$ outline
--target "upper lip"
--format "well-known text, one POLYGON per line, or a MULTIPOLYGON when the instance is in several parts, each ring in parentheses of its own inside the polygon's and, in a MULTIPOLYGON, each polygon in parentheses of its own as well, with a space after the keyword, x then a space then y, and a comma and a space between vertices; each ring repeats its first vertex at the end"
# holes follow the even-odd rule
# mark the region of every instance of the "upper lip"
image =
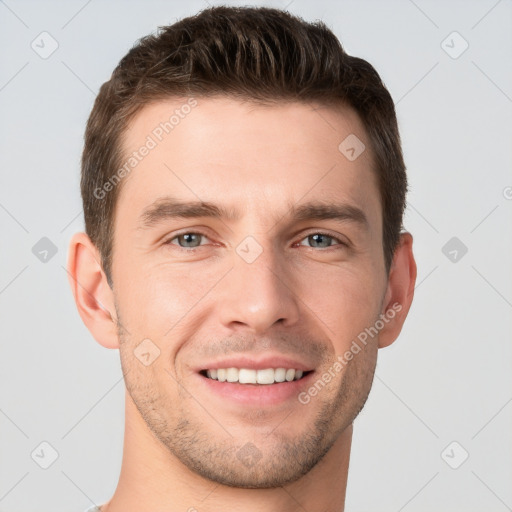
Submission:
POLYGON ((295 359, 277 354, 275 355, 265 354, 266 356, 258 358, 253 356, 242 356, 230 357, 208 362, 196 368, 197 372, 210 369, 240 368, 259 370, 259 369, 278 368, 294 369, 298 370, 307 371, 313 370, 312 366, 295 359))

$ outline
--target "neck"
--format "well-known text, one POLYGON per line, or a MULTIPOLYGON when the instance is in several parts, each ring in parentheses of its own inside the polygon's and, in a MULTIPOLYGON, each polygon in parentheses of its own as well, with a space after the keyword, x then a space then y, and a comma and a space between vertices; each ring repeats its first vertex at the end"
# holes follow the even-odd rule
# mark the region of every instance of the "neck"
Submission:
POLYGON ((266 489, 248 489, 228 487, 205 479, 187 468, 151 433, 128 394, 126 392, 126 417, 122 466, 118 484, 112 499, 100 508, 102 512, 147 512, 164 509, 169 512, 212 512, 220 509, 233 510, 252 510, 256 501, 260 512, 271 512, 278 510, 285 512, 296 511, 298 506, 309 512, 344 512, 344 506, 353 426, 349 425, 320 462, 307 474, 295 482, 278 488, 266 489))

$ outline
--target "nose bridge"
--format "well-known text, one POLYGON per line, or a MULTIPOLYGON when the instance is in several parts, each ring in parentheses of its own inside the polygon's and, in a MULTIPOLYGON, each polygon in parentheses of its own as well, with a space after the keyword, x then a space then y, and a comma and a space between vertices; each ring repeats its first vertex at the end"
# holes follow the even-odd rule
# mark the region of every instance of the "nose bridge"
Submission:
POLYGON ((285 326, 296 322, 299 316, 297 299, 293 290, 293 285, 290 281, 291 274, 286 271, 286 264, 283 260, 284 256, 270 239, 264 235, 247 236, 236 248, 233 255, 233 270, 229 273, 226 285, 226 294, 223 302, 220 306, 223 323, 232 327, 236 324, 243 324, 255 331, 263 332, 280 320, 285 326))

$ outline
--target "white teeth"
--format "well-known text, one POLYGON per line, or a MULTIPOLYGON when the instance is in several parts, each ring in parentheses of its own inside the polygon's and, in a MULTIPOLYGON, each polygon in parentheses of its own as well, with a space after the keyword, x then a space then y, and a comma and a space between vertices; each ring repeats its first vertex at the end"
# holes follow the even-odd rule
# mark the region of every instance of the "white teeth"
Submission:
POLYGON ((228 368, 226 371, 226 378, 227 382, 237 382, 239 378, 239 372, 237 368, 228 368))
POLYGON ((271 368, 258 370, 241 368, 241 369, 232 367, 224 369, 210 369, 206 371, 207 376, 212 379, 221 382, 225 382, 247 384, 268 384, 288 382, 302 378, 304 373, 302 370, 279 368, 275 369, 271 368))
POLYGON ((275 374, 274 376, 275 382, 281 383, 279 382, 284 382, 286 377, 286 369, 284 368, 279 368, 275 370, 275 374))
POLYGON ((250 383, 252 384, 256 384, 257 378, 257 372, 256 370, 248 369, 240 369, 238 372, 238 382, 244 384, 250 383))
MULTIPOLYGON (((260 384, 273 384, 275 379, 274 376, 275 373, 273 369, 265 369, 261 370, 261 369, 257 371, 257 383, 260 384)), ((239 372, 242 373, 243 369, 239 372)))

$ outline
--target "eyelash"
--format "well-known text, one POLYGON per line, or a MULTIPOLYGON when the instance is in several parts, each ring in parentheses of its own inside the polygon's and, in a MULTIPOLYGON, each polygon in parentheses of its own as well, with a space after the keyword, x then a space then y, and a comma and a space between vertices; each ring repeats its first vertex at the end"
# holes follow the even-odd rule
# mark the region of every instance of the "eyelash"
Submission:
MULTIPOLYGON (((196 247, 189 248, 181 247, 177 244, 173 244, 172 241, 180 237, 181 236, 189 234, 200 235, 208 239, 208 235, 202 232, 198 231, 186 231, 173 236, 173 237, 164 242, 164 245, 172 245, 179 250, 187 252, 194 252, 204 246, 201 245, 196 247)), ((318 235, 325 236, 339 242, 338 246, 344 247, 348 247, 348 244, 344 242, 340 239, 328 233, 320 231, 314 231, 307 234, 299 240, 299 242, 313 235, 318 235)), ((322 248, 318 250, 326 251, 335 248, 336 244, 326 248, 322 248)), ((313 249, 318 249, 310 246, 304 246, 313 249)))

